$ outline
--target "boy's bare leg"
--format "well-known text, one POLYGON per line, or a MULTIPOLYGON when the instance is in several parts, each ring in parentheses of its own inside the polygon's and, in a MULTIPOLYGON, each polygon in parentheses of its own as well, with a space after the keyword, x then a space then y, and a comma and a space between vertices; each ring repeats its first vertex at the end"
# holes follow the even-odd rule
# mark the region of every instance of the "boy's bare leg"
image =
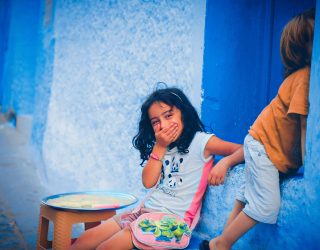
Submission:
POLYGON ((248 216, 243 212, 240 212, 234 219, 223 231, 221 235, 211 240, 209 246, 211 250, 229 250, 236 241, 244 234, 257 224, 257 221, 256 221, 248 216))
MULTIPOLYGON (((239 214, 243 209, 245 204, 244 203, 239 201, 240 200, 235 200, 235 204, 232 211, 231 212, 226 223, 224 227, 224 230, 228 227, 239 214)), ((216 239, 217 241, 218 235, 217 237, 212 239, 210 242, 211 249, 217 249, 215 248, 211 248, 215 245, 216 239)))
POLYGON ((111 237, 116 233, 120 231, 121 229, 118 224, 114 219, 110 218, 105 222, 84 232, 71 246, 70 250, 83 250, 96 249, 96 247, 104 241, 111 237))
POLYGON ((133 249, 134 246, 132 242, 132 239, 130 230, 127 228, 126 228, 117 233, 110 238, 99 245, 96 250, 128 250, 133 249))
POLYGON ((245 205, 244 203, 239 201, 240 200, 235 200, 235 204, 233 209, 230 214, 228 219, 224 227, 224 229, 226 229, 230 223, 234 220, 243 209, 245 205))
MULTIPOLYGON (((224 231, 231 223, 239 214, 243 209, 245 205, 244 203, 239 201, 240 200, 235 200, 235 204, 232 210, 224 227, 224 231)), ((216 240, 218 237, 214 238, 209 242, 209 244, 211 247, 212 250, 215 244, 216 240)), ((208 243, 203 242, 201 246, 202 246, 203 249, 206 249, 206 246, 204 246, 208 243)))

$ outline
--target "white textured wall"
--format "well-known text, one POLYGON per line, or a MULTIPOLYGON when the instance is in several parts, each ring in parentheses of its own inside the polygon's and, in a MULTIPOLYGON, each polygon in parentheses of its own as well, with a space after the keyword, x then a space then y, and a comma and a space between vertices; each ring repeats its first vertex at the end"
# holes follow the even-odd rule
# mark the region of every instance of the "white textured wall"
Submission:
POLYGON ((205 12, 205 1, 137 1, 61 1, 55 2, 54 25, 55 49, 52 75, 53 75, 46 128, 44 136, 43 154, 50 185, 54 193, 81 190, 123 190, 138 195, 142 193, 140 161, 138 151, 132 147, 131 141, 136 132, 141 103, 154 88, 157 81, 163 81, 183 88, 198 110, 200 109, 203 45, 203 36, 205 12))

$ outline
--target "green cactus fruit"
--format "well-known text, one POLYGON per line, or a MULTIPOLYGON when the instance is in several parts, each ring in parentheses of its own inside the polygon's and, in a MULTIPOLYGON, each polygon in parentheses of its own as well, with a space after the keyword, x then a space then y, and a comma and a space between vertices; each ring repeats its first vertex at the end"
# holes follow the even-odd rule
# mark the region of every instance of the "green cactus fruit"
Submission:
POLYGON ((159 237, 161 236, 161 231, 157 226, 155 229, 154 236, 158 238, 159 237))

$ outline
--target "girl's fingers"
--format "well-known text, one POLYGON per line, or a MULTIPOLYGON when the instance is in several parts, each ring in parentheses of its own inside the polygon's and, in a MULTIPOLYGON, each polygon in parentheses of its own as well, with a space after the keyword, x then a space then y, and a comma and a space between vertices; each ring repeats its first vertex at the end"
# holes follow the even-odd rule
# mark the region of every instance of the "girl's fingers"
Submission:
POLYGON ((221 186, 223 183, 224 185, 224 178, 222 177, 220 181, 221 186))
MULTIPOLYGON (((158 132, 162 132, 160 133, 165 134, 168 132, 169 128, 163 128, 163 129, 158 132)), ((159 125, 159 127, 160 127, 160 126, 159 125)))
POLYGON ((174 136, 177 132, 178 128, 176 124, 172 124, 168 129, 166 132, 166 134, 169 138, 170 137, 174 136))
POLYGON ((224 178, 222 177, 221 176, 218 180, 218 185, 220 185, 224 184, 224 178))
POLYGON ((178 134, 178 130, 176 129, 173 131, 174 132, 170 134, 171 139, 174 139, 172 140, 176 139, 176 138, 178 134))
POLYGON ((166 137, 166 133, 168 130, 168 128, 165 128, 161 130, 159 125, 159 130, 160 131, 156 132, 157 137, 162 137, 162 139, 165 135, 166 137))
POLYGON ((222 177, 215 176, 209 175, 208 182, 212 185, 216 186, 221 185, 224 183, 224 178, 222 177))
POLYGON ((216 181, 216 186, 219 186, 220 184, 220 178, 217 178, 216 181))
POLYGON ((217 186, 220 185, 220 178, 218 176, 216 179, 216 184, 217 186))
POLYGON ((217 186, 218 184, 218 179, 214 178, 213 183, 213 185, 217 186))
POLYGON ((213 176, 211 176, 209 181, 211 185, 214 185, 215 187, 216 183, 216 178, 213 176))
POLYGON ((172 137, 172 141, 175 141, 177 138, 178 133, 176 132, 172 137))
POLYGON ((169 127, 161 129, 157 126, 155 130, 155 134, 156 140, 160 142, 161 144, 166 145, 166 146, 174 141, 175 141, 176 138, 178 133, 178 126, 176 123, 172 123, 169 127))

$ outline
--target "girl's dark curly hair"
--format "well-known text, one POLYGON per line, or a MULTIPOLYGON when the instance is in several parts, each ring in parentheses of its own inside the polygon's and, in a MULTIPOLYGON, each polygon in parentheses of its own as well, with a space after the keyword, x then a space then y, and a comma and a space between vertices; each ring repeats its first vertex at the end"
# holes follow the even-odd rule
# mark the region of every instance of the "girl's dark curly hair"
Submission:
POLYGON ((189 152, 188 148, 194 136, 197 131, 204 131, 204 126, 199 117, 197 112, 183 92, 177 88, 165 88, 157 90, 150 95, 143 104, 141 108, 141 118, 139 124, 139 131, 134 137, 132 141, 134 147, 140 151, 140 157, 142 160, 141 166, 143 166, 144 161, 148 160, 151 152, 155 143, 155 134, 150 121, 148 114, 149 109, 152 104, 156 102, 162 102, 170 106, 174 106, 181 111, 182 119, 184 126, 182 133, 178 139, 168 147, 170 148, 177 147, 179 153, 185 154, 189 152))
POLYGON ((313 8, 295 16, 294 18, 287 23, 283 30, 280 41, 280 51, 281 57, 285 70, 285 77, 298 70, 306 66, 310 66, 311 62, 314 30, 315 9, 313 8))

